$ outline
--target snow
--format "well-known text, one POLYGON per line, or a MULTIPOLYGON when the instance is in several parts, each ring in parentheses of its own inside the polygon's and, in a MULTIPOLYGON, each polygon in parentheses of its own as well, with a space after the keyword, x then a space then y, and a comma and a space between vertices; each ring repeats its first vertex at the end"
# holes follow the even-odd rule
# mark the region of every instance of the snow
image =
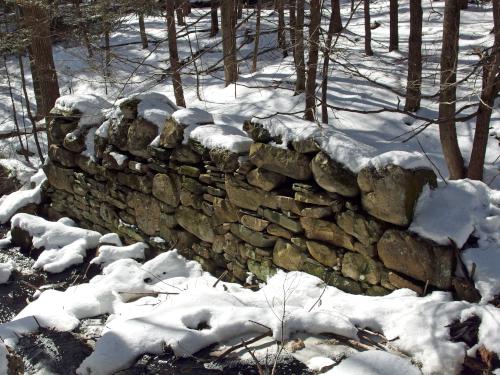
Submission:
POLYGON ((205 147, 209 149, 222 148, 235 153, 247 153, 250 149, 251 144, 253 143, 252 139, 248 137, 246 133, 234 127, 226 125, 190 125, 184 131, 184 143, 188 143, 188 139, 193 139, 201 143, 205 147))
POLYGON ((28 232, 32 238, 32 244, 34 248, 40 249, 44 249, 34 264, 34 268, 42 268, 45 272, 57 273, 62 271, 73 265, 82 263, 88 249, 96 248, 101 237, 100 233, 75 227, 71 225, 67 225, 64 221, 55 222, 51 222, 36 216, 21 213, 14 216, 11 221, 11 229, 17 227, 28 232))
POLYGON ((109 154, 116 162, 119 167, 122 167, 128 159, 128 158, 126 155, 115 152, 110 152, 109 154))
POLYGON ((39 204, 41 201, 41 187, 46 178, 42 170, 40 170, 32 177, 31 181, 35 184, 35 188, 24 190, 19 190, 7 195, 0 197, 0 224, 4 224, 9 221, 14 214, 23 208, 30 204, 39 204))
POLYGON ((0 284, 2 284, 6 283, 9 279, 12 273, 12 272, 15 268, 15 263, 11 260, 8 261, 4 263, 0 263, 0 284))
POLYGON ((89 130, 85 137, 85 149, 82 153, 82 155, 87 156, 91 159, 95 161, 95 151, 94 142, 96 133, 98 128, 94 127, 90 129, 89 130))
POLYGON ((81 116, 79 120, 79 126, 81 127, 101 124, 104 120, 103 110, 108 109, 111 105, 106 99, 94 94, 75 94, 71 95, 65 95, 58 98, 55 104, 55 109, 73 114, 79 113, 81 116))
POLYGON ((1 340, 0 343, 0 373, 3 374, 7 374, 8 372, 8 362, 7 355, 9 354, 7 349, 5 345, 1 340))
POLYGON ((132 98, 138 99, 141 101, 138 105, 138 118, 141 118, 157 126, 160 134, 163 129, 166 121, 177 109, 177 106, 171 101, 164 94, 156 92, 147 92, 132 96, 132 98))
POLYGON ((145 259, 145 251, 148 247, 147 245, 141 242, 127 246, 119 246, 103 245, 99 247, 98 252, 98 256, 91 260, 91 264, 100 264, 106 266, 117 260, 130 258, 133 259, 145 259))
POLYGON ((172 114, 172 118, 180 124, 187 126, 194 125, 205 125, 214 123, 214 119, 212 115, 208 112, 197 108, 184 108, 179 110, 178 110, 172 114))
POLYGON ((458 248, 462 248, 471 235, 478 238, 478 246, 465 249, 462 256, 469 270, 476 264, 476 270, 474 275, 476 286, 482 296, 482 301, 487 302, 500 292, 500 279, 499 275, 500 263, 500 191, 491 189, 482 182, 470 180, 458 180, 440 184, 438 188, 433 190, 426 187, 418 200, 413 221, 409 229, 423 237, 430 239, 441 245, 450 245, 452 241, 458 248))
POLYGON ((106 139, 108 138, 108 133, 109 127, 111 123, 109 119, 107 120, 106 120, 99 126, 95 132, 95 136, 97 136, 101 138, 106 139))
POLYGON ((107 245, 122 246, 122 243, 119 237, 116 233, 110 233, 103 235, 99 240, 99 245, 107 245))
POLYGON ((369 351, 356 353, 342 362, 331 370, 325 373, 329 375, 345 375, 349 374, 364 375, 381 375, 394 374, 417 375, 421 375, 421 372, 411 364, 411 362, 406 359, 400 357, 383 351, 376 351, 373 350, 369 351))

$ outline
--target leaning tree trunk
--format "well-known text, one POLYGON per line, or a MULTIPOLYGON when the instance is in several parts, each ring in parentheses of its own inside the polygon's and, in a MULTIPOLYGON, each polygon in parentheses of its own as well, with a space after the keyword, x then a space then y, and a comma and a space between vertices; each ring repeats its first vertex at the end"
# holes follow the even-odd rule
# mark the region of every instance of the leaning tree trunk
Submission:
POLYGON ((37 108, 37 117, 39 118, 48 116, 55 103, 56 99, 60 96, 56 70, 53 57, 52 44, 50 33, 50 16, 48 10, 42 5, 32 2, 21 2, 21 7, 23 11, 24 21, 31 33, 31 44, 29 49, 30 57, 30 65, 32 69, 34 91, 40 93, 36 96, 37 108))
POLYGON ((455 116, 456 114, 456 78, 458 59, 458 49, 460 14, 460 9, 457 0, 446 0, 444 12, 443 37, 441 57, 441 70, 440 87, 439 110, 439 123, 440 139, 444 157, 448 167, 450 175, 450 179, 459 179, 464 177, 464 161, 459 147, 456 130, 455 116))
POLYGON ((282 52, 284 58, 288 56, 287 46, 286 39, 285 23, 284 10, 284 0, 276 0, 278 15, 278 47, 282 52))
POLYGON ((296 70, 296 76, 297 74, 295 89, 295 94, 299 94, 305 91, 306 78, 305 77, 305 67, 304 44, 304 20, 305 0, 297 0, 297 9, 295 35, 296 44, 295 48, 296 70))
POLYGON ((255 29, 254 48, 252 66, 252 73, 256 72, 257 68, 258 55, 260 38, 260 28, 261 18, 262 0, 257 0, 256 8, 256 24, 255 29))
POLYGON ((211 0, 211 24, 210 37, 214 37, 218 33, 219 29, 218 12, 219 0, 211 0))
POLYGON ((365 40, 365 53, 368 57, 373 55, 373 51, 371 45, 371 30, 370 9, 370 0, 364 0, 364 18, 365 40))
POLYGON ((310 0, 310 15, 309 38, 310 42, 309 53, 309 57, 307 67, 307 77, 305 94, 306 98, 305 119, 309 121, 315 121, 316 101, 315 93, 316 89, 316 80, 318 59, 319 39, 319 34, 321 23, 321 9, 320 0, 310 0))
POLYGON ((148 47, 148 41, 145 26, 144 17, 144 13, 140 12, 138 14, 139 26, 140 32, 140 36, 142 44, 143 49, 147 49, 148 47))
POLYGON ((170 67, 172 75, 172 80, 174 89, 174 93, 177 105, 182 107, 186 107, 183 91, 182 83, 180 73, 180 67, 177 46, 176 28, 175 21, 175 6, 174 1, 166 1, 167 24, 168 42, 169 47, 170 63, 170 67))
POLYGON ((222 25, 223 47, 225 82, 226 86, 237 81, 238 75, 237 68, 236 45, 236 17, 235 0, 224 0, 221 4, 221 21, 222 25))
POLYGON ((499 86, 496 81, 500 82, 497 76, 500 72, 500 0, 493 0, 493 13, 495 37, 493 48, 491 53, 484 67, 484 77, 482 91, 476 121, 476 125, 473 144, 467 178, 481 180, 483 177, 485 156, 489 133, 489 129, 492 111, 495 99, 499 92, 499 86))
POLYGON ((408 65, 407 86, 405 108, 406 111, 415 112, 420 108, 421 92, 422 70, 422 11, 421 0, 410 0, 410 29, 409 46, 408 65))
POLYGON ((399 50, 399 44, 398 21, 398 0, 390 0, 390 32, 389 51, 399 50))

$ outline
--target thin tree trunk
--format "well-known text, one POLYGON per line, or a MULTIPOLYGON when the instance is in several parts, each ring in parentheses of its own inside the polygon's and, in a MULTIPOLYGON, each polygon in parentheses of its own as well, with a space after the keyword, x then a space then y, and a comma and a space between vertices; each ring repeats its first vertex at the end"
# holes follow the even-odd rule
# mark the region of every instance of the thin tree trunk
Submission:
POLYGON ((373 51, 371 45, 371 29, 370 24, 371 26, 370 13, 370 0, 364 0, 364 18, 365 40, 365 53, 368 57, 373 55, 373 51))
POLYGON ((306 98, 305 119, 309 121, 315 121, 316 101, 315 95, 316 87, 316 80, 318 59, 319 37, 321 18, 321 9, 320 0, 310 0, 310 16, 309 37, 310 41, 309 56, 307 67, 308 71, 307 73, 306 90, 306 98))
POLYGON ((36 96, 37 104, 37 117, 47 117, 54 105, 56 100, 59 96, 59 88, 53 56, 52 45, 50 34, 50 18, 47 10, 43 7, 31 2, 23 2, 22 7, 24 16, 24 20, 31 32, 31 45, 29 49, 30 55, 30 62, 32 69, 34 86, 38 93, 36 96))
MULTIPOLYGON (((336 33, 335 28, 337 26, 336 22, 337 22, 335 13, 332 11, 330 18, 328 33, 323 52, 322 84, 321 88, 322 90, 322 100, 321 104, 322 116, 322 123, 328 124, 328 110, 327 103, 328 81, 329 59, 333 36, 336 33)), ((334 6, 333 2, 339 2, 336 0, 331 0, 332 4, 332 10, 334 6)))
POLYGON ((446 0, 445 4, 443 26, 443 39, 441 58, 440 101, 439 99, 439 127, 441 144, 443 152, 450 174, 450 179, 459 179, 464 177, 464 161, 458 143, 455 120, 456 106, 456 77, 458 58, 458 41, 459 35, 460 13, 459 5, 457 0, 446 0))
POLYGON ((390 34, 389 51, 398 50, 399 48, 399 44, 398 21, 398 0, 390 0, 390 34))
POLYGON ((295 65, 296 63, 296 57, 295 50, 296 40, 295 36, 296 22, 296 6, 297 0, 289 0, 289 16, 290 32, 291 48, 294 60, 295 65))
POLYGON ((459 0, 460 2, 460 9, 463 10, 467 9, 468 7, 468 0, 459 0))
POLYGON ((138 16, 139 23, 140 35, 143 49, 147 49, 148 47, 148 40, 145 27, 144 17, 144 13, 140 12, 139 11, 138 16))
POLYGON ((180 73, 180 67, 177 46, 177 41, 175 19, 175 5, 173 1, 166 1, 167 25, 167 29, 169 50, 170 62, 170 68, 172 76, 172 80, 174 89, 174 95, 176 100, 176 104, 182 107, 186 107, 185 101, 184 99, 182 83, 180 73))
POLYGON ((254 49, 252 65, 252 73, 256 72, 257 68, 258 53, 259 49, 260 35, 261 14, 262 4, 262 0, 257 0, 256 19, 255 37, 254 40, 254 49))
POLYGON ((288 56, 285 27, 284 8, 284 0, 276 0, 278 16, 278 48, 281 49, 284 58, 288 56))
POLYGON ((110 26, 107 22, 105 28, 104 32, 105 52, 104 80, 106 88, 105 89, 106 94, 108 94, 108 89, 110 74, 111 55, 110 40, 110 26))
POLYGON ((330 24, 332 24, 332 19, 333 21, 332 32, 334 33, 338 33, 343 30, 342 29, 342 24, 340 10, 340 0, 335 0, 331 1, 331 9, 332 13, 331 15, 330 24))
MULTIPOLYGON (((185 23, 183 11, 183 4, 182 0, 175 0, 175 11, 177 18, 177 24, 180 26, 185 26, 185 23)), ((174 0, 167 0, 167 4, 169 2, 174 2, 174 0)))
POLYGON ((243 0, 236 0, 237 2, 237 19, 242 19, 243 17, 243 0))
POLYGON ((211 26, 210 37, 214 37, 218 33, 219 29, 218 12, 219 1, 217 0, 212 0, 211 3, 211 26))
POLYGON ((495 99, 499 92, 499 86, 497 82, 500 69, 500 0, 493 0, 493 14, 495 37, 493 48, 487 64, 483 67, 486 78, 483 82, 483 86, 479 106, 473 144, 467 177, 473 179, 482 180, 484 171, 484 164, 489 132, 490 121, 495 99))
POLYGON ((351 12, 352 14, 355 10, 355 0, 351 0, 351 12))
POLYGON ((21 84, 26 105, 27 114, 30 121, 32 125, 32 131, 39 158, 42 163, 44 163, 44 158, 43 154, 39 140, 37 126, 36 121, 31 110, 31 106, 28 95, 26 85, 24 64, 23 61, 23 57, 20 52, 18 55, 18 63, 20 71, 21 80, 21 84))
POLYGON ((304 44, 304 18, 305 0, 297 0, 297 12, 295 34, 296 45, 295 49, 296 65, 296 72, 297 76, 295 88, 295 94, 299 94, 305 91, 306 78, 305 77, 305 67, 304 44))
POLYGON ((410 29, 409 46, 408 65, 407 86, 405 108, 406 111, 415 112, 420 108, 421 94, 422 68, 422 11, 421 0, 410 0, 410 29))
POLYGON ((184 17, 186 17, 191 14, 192 10, 191 8, 191 4, 190 0, 184 0, 182 7, 182 9, 184 17))
POLYGON ((82 25, 82 16, 80 6, 80 0, 74 0, 75 13, 76 13, 78 28, 79 32, 83 35, 84 44, 87 50, 88 57, 93 57, 93 53, 90 42, 89 36, 85 26, 82 25))
POLYGON ((237 81, 238 75, 237 69, 236 46, 236 34, 235 30, 236 24, 236 17, 235 0, 224 0, 221 5, 222 32, 223 40, 224 71, 225 75, 225 82, 226 86, 237 81))

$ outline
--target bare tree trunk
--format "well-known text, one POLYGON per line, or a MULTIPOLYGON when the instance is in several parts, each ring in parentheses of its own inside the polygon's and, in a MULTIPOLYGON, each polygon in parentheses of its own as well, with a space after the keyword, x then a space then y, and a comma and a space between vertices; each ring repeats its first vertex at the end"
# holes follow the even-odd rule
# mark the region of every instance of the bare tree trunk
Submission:
POLYGON ((301 93, 305 91, 306 78, 305 77, 305 67, 304 44, 304 22, 305 0, 297 0, 297 12, 295 34, 296 45, 295 48, 296 68, 297 76, 295 88, 295 94, 301 93))
POLYGON ((460 2, 460 9, 463 10, 467 9, 468 7, 468 0, 459 0, 460 2))
POLYGON ((257 68, 258 52, 259 48, 260 36, 261 11, 262 7, 262 0, 257 0, 256 19, 255 37, 254 40, 254 49, 252 67, 252 73, 256 72, 257 68))
POLYGON ((443 152, 450 174, 450 179, 459 179, 464 177, 464 161, 458 143, 455 120, 456 108, 456 76, 458 60, 458 41, 459 35, 460 13, 459 5, 457 0, 446 0, 445 4, 443 26, 443 39, 441 58, 441 71, 440 88, 439 111, 439 127, 441 144, 443 152))
POLYGON ((139 23, 140 35, 143 49, 147 49, 148 47, 148 41, 145 26, 144 17, 144 13, 140 12, 139 11, 138 16, 139 23))
POLYGON ((177 24, 180 26, 185 26, 185 23, 183 11, 183 0, 171 0, 167 0, 167 4, 169 2, 173 2, 175 1, 175 11, 177 18, 177 24))
POLYGON ((50 17, 47 9, 32 2, 23 2, 21 6, 23 10, 24 20, 31 32, 30 60, 33 76, 33 83, 35 88, 40 94, 36 95, 37 105, 37 116, 42 117, 47 117, 54 105, 56 100, 59 96, 59 88, 53 56, 52 45, 50 34, 50 17))
POLYGON ((20 52, 18 55, 18 63, 20 71, 21 80, 21 84, 25 101, 28 118, 32 125, 32 131, 39 158, 42 163, 44 163, 44 158, 43 154, 39 140, 37 126, 36 121, 31 110, 31 106, 28 95, 26 85, 25 72, 23 60, 23 56, 20 52))
POLYGON ((105 28, 104 32, 105 52, 104 78, 106 87, 105 90, 106 94, 108 94, 108 87, 110 75, 111 54, 110 43, 110 26, 107 22, 105 28))
MULTIPOLYGON (((321 88, 322 90, 321 102, 322 118, 322 123, 328 124, 328 110, 327 103, 328 81, 329 59, 333 36, 336 32, 335 29, 337 25, 336 15, 332 11, 330 18, 328 33, 323 52, 322 84, 321 88)), ((336 0, 331 0, 332 4, 332 10, 334 6, 334 2, 339 2, 336 0)))
POLYGON ((218 11, 219 1, 217 0, 211 0, 211 27, 210 36, 213 37, 217 34, 219 30, 218 11))
POLYGON ((236 46, 236 17, 235 0, 224 0, 221 5, 221 15, 223 43, 224 66, 225 80, 226 86, 237 81, 238 75, 237 69, 236 46))
POLYGON ((368 57, 373 55, 373 51, 371 45, 371 33, 370 6, 370 0, 364 0, 364 18, 365 40, 365 53, 368 57))
POLYGON ((236 0, 237 2, 236 7, 237 5, 237 19, 242 19, 243 17, 243 0, 236 0))
POLYGON ((191 4, 190 0, 184 0, 182 7, 182 9, 184 17, 186 17, 191 14, 192 11, 191 4))
POLYGON ((389 51, 398 50, 399 48, 399 44, 398 21, 398 0, 390 0, 390 34, 389 51))
POLYGON ((284 58, 288 56, 287 46, 286 39, 285 23, 284 12, 284 0, 276 0, 278 15, 278 48, 281 49, 284 58))
POLYGON ((296 6, 297 0, 289 0, 289 16, 290 32, 291 48, 294 59, 294 63, 296 64, 295 46, 296 44, 295 32, 296 26, 296 6))
POLYGON ((500 0, 493 0, 493 17, 494 23, 495 39, 492 51, 487 62, 483 68, 486 79, 483 82, 482 92, 477 115, 473 146, 468 171, 467 178, 480 180, 483 178, 485 155, 488 141, 490 121, 495 99, 499 92, 498 77, 500 70, 500 0))
POLYGON ((74 0, 75 13, 77 18, 78 29, 81 34, 82 34, 84 42, 84 44, 87 50, 88 57, 93 57, 93 53, 90 42, 89 36, 86 28, 82 23, 82 16, 80 6, 80 0, 74 0))
POLYGON ((409 44, 408 67, 407 86, 405 108, 406 111, 415 112, 420 108, 421 92, 422 70, 422 11, 421 0, 410 0, 410 31, 409 44))
POLYGON ((321 9, 320 0, 310 0, 310 15, 309 38, 310 42, 309 53, 309 57, 307 67, 308 71, 307 73, 306 90, 305 92, 306 98, 305 119, 309 121, 315 121, 316 101, 315 95, 316 87, 316 80, 318 59, 319 37, 321 18, 321 9))
POLYGON ((352 14, 355 10, 355 0, 351 0, 351 12, 352 14))
POLYGON ((167 25, 168 41, 169 49, 170 63, 170 67, 172 75, 172 80, 174 89, 174 93, 177 105, 182 107, 186 107, 185 101, 184 99, 182 83, 180 73, 180 67, 177 46, 176 30, 175 19, 175 5, 173 1, 166 1, 167 25))
POLYGON ((340 0, 335 0, 331 1, 331 10, 332 12, 330 20, 331 25, 333 20, 332 32, 334 33, 338 33, 343 30, 342 29, 342 24, 340 10, 340 0))

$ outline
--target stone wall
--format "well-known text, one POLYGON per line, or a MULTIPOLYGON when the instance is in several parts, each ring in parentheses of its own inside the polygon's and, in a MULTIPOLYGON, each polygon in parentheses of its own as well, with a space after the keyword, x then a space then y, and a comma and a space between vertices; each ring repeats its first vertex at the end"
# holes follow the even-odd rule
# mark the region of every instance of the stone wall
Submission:
POLYGON ((263 126, 250 122, 244 123, 251 149, 242 156, 221 148, 208 149, 191 138, 183 144, 186 125, 170 117, 162 131, 137 115, 137 100, 121 101, 120 115, 108 121, 95 132, 95 126, 78 127, 79 112, 67 113, 55 110, 49 127, 50 159, 45 168, 50 185, 51 202, 50 215, 55 218, 63 214, 76 220, 83 226, 102 232, 115 231, 127 242, 146 241, 156 252, 176 248, 187 257, 199 261, 205 269, 217 275, 229 270, 226 280, 245 281, 249 271, 262 281, 278 268, 308 272, 345 291, 373 295, 383 295, 397 288, 408 287, 420 293, 427 282, 429 288, 451 289, 456 260, 453 250, 420 238, 406 230, 411 222, 416 201, 425 184, 436 185, 436 176, 428 169, 408 170, 392 165, 379 169, 368 167, 355 174, 331 159, 311 140, 293 142, 289 148, 276 147, 275 140, 263 126))

